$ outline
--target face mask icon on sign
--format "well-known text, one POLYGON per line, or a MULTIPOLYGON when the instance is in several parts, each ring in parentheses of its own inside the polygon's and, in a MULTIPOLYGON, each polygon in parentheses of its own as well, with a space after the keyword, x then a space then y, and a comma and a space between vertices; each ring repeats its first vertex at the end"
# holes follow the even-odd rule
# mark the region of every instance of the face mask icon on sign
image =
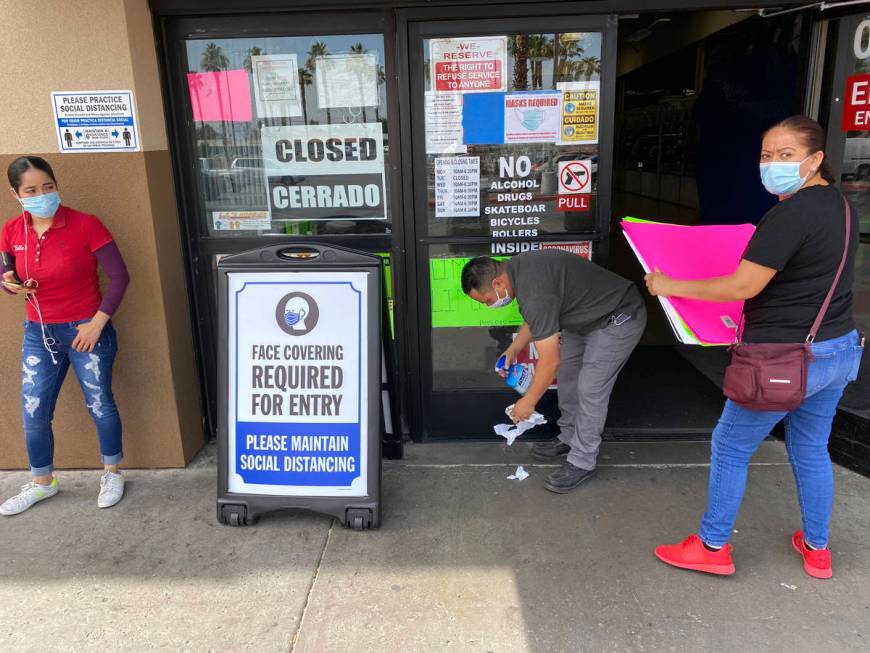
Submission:
POLYGON ((307 301, 301 297, 293 297, 287 304, 284 316, 285 323, 294 330, 303 331, 307 330, 305 320, 306 316, 310 314, 310 308, 307 301))
POLYGON ((523 111, 518 111, 521 124, 524 128, 530 131, 536 130, 544 121, 544 111, 541 109, 528 109, 523 111))
POLYGON ((320 312, 318 304, 314 297, 306 293, 297 291, 284 295, 277 304, 275 310, 275 317, 278 327, 285 333, 291 336, 304 336, 314 330, 318 324, 320 316, 320 312))

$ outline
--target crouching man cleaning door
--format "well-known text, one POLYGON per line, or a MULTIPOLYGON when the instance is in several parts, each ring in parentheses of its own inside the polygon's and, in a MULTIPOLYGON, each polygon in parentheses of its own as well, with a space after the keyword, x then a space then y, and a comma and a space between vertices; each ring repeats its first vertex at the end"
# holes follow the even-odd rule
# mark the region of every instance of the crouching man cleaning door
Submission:
POLYGON ((547 478, 545 486, 550 491, 564 493, 574 490, 594 473, 610 397, 617 376, 640 339, 646 325, 646 310, 640 293, 633 283, 574 254, 553 249, 522 253, 505 262, 485 257, 474 258, 465 265, 461 279, 463 292, 476 301, 492 308, 504 307, 515 298, 524 321, 515 340, 505 353, 508 365, 515 361, 517 353, 533 341, 539 353, 534 380, 524 396, 516 403, 512 417, 514 422, 525 420, 531 415, 553 379, 557 376, 560 434, 554 440, 534 444, 532 454, 536 459, 549 462, 567 454, 567 461, 547 478))

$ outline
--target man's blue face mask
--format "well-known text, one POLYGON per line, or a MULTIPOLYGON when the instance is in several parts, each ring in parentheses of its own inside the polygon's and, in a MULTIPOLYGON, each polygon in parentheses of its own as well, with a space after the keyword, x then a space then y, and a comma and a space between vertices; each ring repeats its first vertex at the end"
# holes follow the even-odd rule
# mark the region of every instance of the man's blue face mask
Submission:
POLYGON ((493 287, 497 297, 496 301, 492 303, 487 305, 490 308, 495 309, 503 307, 508 305, 513 299, 507 291, 504 297, 500 297, 497 289, 493 287))

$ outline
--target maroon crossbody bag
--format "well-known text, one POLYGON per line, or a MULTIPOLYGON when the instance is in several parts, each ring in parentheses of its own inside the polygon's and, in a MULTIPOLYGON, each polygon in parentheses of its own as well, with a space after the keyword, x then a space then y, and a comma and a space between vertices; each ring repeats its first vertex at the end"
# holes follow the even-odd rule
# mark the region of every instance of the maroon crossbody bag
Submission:
POLYGON ((804 343, 742 343, 742 334, 745 316, 741 316, 741 323, 737 333, 735 343, 730 347, 731 361, 725 372, 723 388, 725 395, 735 403, 747 409, 762 411, 790 411, 798 408, 806 397, 808 366, 813 357, 811 346, 820 328, 842 274, 848 255, 851 230, 851 210, 844 197, 846 233, 844 251, 836 276, 804 343))

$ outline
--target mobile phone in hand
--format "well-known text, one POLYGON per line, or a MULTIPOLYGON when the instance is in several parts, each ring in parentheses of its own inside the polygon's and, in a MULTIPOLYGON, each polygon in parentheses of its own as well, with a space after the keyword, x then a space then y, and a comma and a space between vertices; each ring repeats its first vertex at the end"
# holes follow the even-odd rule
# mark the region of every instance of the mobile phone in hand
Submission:
MULTIPOLYGON (((13 256, 7 252, 0 252, 0 262, 2 262, 3 273, 10 270, 13 274, 12 278, 14 285, 21 286, 23 287, 23 284, 15 271, 15 260, 13 256)), ((11 283, 6 285, 12 285, 11 283)))

